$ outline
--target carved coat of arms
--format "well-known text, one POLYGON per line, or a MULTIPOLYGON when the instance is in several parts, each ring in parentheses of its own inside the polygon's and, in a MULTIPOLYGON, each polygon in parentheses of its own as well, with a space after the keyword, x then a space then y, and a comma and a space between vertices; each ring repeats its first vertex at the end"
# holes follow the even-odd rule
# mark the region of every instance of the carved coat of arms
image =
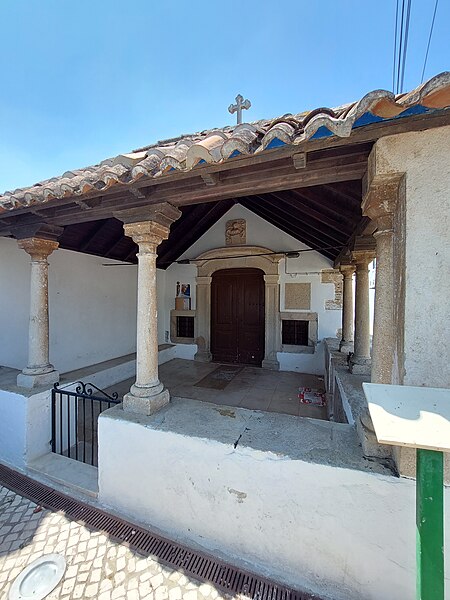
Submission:
POLYGON ((245 245, 246 243, 246 223, 245 219, 236 219, 234 220, 227 221, 226 226, 225 236, 226 246, 245 245))

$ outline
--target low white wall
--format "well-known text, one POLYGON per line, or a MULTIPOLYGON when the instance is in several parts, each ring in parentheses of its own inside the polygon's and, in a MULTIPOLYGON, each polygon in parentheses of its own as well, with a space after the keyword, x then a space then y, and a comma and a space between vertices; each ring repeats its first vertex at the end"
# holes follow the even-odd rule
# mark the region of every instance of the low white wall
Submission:
POLYGON ((193 344, 176 344, 174 358, 178 358, 188 360, 194 360, 194 356, 197 351, 197 345, 193 344))
POLYGON ((277 352, 277 356, 280 366, 280 371, 285 371, 323 375, 324 373, 324 342, 322 341, 315 346, 315 350, 313 354, 303 353, 277 352))
POLYGON ((23 468, 25 464, 26 411, 27 407, 25 398, 21 395, 0 390, 0 461, 23 468))
POLYGON ((19 394, 0 390, 0 461, 24 471, 27 464, 50 450, 51 431, 50 392, 45 392, 29 397, 25 397, 19 394))
MULTIPOLYGON (((0 390, 0 462, 6 463, 22 470, 29 466, 33 461, 50 452, 51 434, 51 389, 28 397, 14 392, 0 390)), ((102 389, 115 385, 135 375, 136 369, 136 361, 133 359, 89 374, 83 379, 102 389)), ((76 383, 67 381, 60 384, 60 389, 74 391, 76 383)), ((170 348, 173 355, 160 353, 162 363, 175 357, 175 348, 170 348)))
MULTIPOLYGON (((99 501, 135 519, 158 528, 175 538, 196 543, 239 564, 245 561, 256 569, 277 579, 337 600, 405 600, 415 595, 415 518, 414 481, 365 472, 294 460, 282 455, 214 441, 151 428, 146 424, 112 417, 107 410, 99 419, 99 501)), ((447 538, 450 531, 450 518, 447 512, 447 538)), ((448 488, 445 497, 450 501, 448 488)))
MULTIPOLYGON (((49 256, 50 360, 60 372, 65 372, 135 352, 136 335, 137 266, 120 266, 104 267, 103 263, 121 264, 115 261, 59 249, 49 256)), ((0 355, 0 365, 21 369, 27 364, 27 351, 30 287, 30 258, 12 239, 0 238, 0 330, 1 334, 0 355)))

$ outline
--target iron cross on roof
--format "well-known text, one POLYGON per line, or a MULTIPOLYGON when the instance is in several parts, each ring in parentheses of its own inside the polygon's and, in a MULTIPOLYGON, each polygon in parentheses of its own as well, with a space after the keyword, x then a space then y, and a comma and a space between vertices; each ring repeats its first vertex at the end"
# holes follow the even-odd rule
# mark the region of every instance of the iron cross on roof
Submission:
POLYGON ((235 99, 237 104, 232 104, 227 108, 231 114, 237 112, 237 124, 242 124, 242 111, 251 108, 251 102, 247 98, 245 101, 242 95, 238 94, 235 99))

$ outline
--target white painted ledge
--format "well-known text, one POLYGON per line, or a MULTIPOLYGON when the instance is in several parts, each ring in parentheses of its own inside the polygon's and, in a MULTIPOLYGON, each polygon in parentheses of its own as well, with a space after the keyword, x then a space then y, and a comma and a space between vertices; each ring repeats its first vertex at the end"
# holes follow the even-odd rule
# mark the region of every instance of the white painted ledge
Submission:
POLYGON ((69 494, 79 497, 87 496, 96 498, 98 493, 98 471, 96 467, 59 455, 50 453, 32 462, 28 467, 27 472, 30 476, 50 486, 56 484, 57 488, 69 494))

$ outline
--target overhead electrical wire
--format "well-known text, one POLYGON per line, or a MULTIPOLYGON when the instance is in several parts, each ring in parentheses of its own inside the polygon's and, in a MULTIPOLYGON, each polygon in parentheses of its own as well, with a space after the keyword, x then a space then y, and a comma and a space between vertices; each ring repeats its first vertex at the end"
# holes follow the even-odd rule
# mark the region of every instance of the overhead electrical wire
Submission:
POLYGON ((398 54, 397 59, 396 82, 396 87, 394 90, 395 93, 399 94, 399 84, 401 65, 401 59, 403 44, 403 24, 404 16, 405 0, 402 0, 402 4, 401 15, 399 24, 400 32, 400 39, 398 44, 397 53, 398 54))
POLYGON ((403 93, 404 80, 405 76, 407 52, 411 12, 411 0, 401 0, 401 10, 400 7, 400 0, 397 0, 396 5, 394 44, 393 75, 393 92, 397 94, 403 93))
POLYGON ((421 83, 423 82, 424 78, 425 71, 428 58, 429 51, 433 32, 437 9, 439 0, 436 0, 435 3, 433 15, 430 30, 425 57, 421 76, 421 83))
MULTIPOLYGON (((288 258, 299 258, 300 254, 310 252, 328 250, 340 250, 344 248, 344 245, 334 245, 332 246, 326 246, 318 248, 306 248, 290 251, 282 250, 284 251, 273 251, 265 253, 251 254, 242 254, 234 256, 228 256, 227 259, 234 259, 266 256, 283 255, 288 258)), ((206 262, 216 260, 224 257, 218 256, 213 256, 208 258, 196 259, 181 259, 172 261, 169 263, 162 263, 168 265, 173 263, 178 264, 194 264, 197 262, 206 262)), ((135 266, 135 263, 102 263, 102 266, 135 266)))
POLYGON ((406 61, 407 52, 408 44, 408 40, 410 20, 411 6, 411 0, 408 0, 406 17, 405 26, 405 30, 404 49, 402 61, 402 69, 400 83, 400 89, 399 93, 403 93, 404 87, 404 81, 406 61))
POLYGON ((398 22, 399 4, 399 0, 396 0, 396 11, 395 20, 394 43, 393 65, 392 72, 392 90, 395 91, 395 65, 397 53, 398 28, 398 22))

